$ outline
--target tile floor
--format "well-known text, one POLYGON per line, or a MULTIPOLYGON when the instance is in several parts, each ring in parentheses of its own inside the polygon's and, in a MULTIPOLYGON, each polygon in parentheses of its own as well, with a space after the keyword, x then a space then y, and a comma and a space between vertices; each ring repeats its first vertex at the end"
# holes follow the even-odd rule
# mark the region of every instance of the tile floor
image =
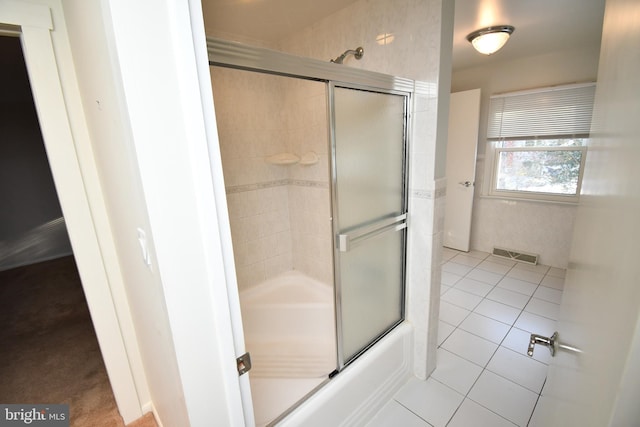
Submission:
POLYGON ((526 356, 529 335, 535 333, 550 336, 554 331, 564 280, 565 270, 544 266, 519 263, 475 251, 464 253, 444 248, 443 261, 437 368, 426 381, 411 379, 367 426, 372 427, 400 426, 407 427, 482 427, 527 426, 535 407, 545 381, 550 354, 546 348, 537 346, 533 358, 526 356))

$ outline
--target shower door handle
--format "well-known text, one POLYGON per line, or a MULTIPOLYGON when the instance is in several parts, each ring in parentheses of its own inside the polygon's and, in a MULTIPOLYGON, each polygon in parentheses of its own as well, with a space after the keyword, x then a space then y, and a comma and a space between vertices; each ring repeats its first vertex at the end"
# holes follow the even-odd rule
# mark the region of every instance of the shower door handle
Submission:
POLYGON ((337 234, 337 246, 340 252, 348 252, 349 250, 363 242, 372 238, 378 237, 387 232, 392 231, 398 231, 407 227, 406 219, 407 215, 406 213, 395 217, 384 219, 372 224, 369 224, 352 230, 347 234, 337 234))

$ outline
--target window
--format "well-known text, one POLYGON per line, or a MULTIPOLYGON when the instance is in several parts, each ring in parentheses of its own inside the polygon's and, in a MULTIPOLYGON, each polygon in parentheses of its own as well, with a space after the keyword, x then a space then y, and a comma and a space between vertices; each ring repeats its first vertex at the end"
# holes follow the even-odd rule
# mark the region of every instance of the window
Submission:
POLYGON ((586 140, 589 134, 595 89, 595 84, 582 84, 506 94, 491 97, 490 102, 487 138, 491 145, 492 161, 488 162, 492 166, 489 195, 514 198, 524 198, 551 201, 578 202, 583 168, 586 155, 586 140))

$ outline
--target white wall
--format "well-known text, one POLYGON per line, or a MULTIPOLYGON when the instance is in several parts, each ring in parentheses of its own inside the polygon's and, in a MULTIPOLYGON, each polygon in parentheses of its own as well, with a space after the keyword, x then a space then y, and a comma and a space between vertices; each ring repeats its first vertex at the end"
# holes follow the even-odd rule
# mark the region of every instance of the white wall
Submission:
POLYGON ((105 209, 116 247, 114 253, 104 253, 113 270, 120 273, 126 294, 119 304, 131 313, 135 326, 135 338, 141 357, 145 384, 139 384, 142 404, 155 409, 160 422, 167 426, 208 425, 242 425, 242 415, 226 290, 225 271, 220 242, 203 112, 195 54, 206 56, 199 2, 175 4, 171 2, 141 1, 134 4, 124 1, 85 2, 69 0, 64 3, 92 149, 105 197, 105 209), (138 244, 138 227, 146 233, 151 265, 147 269, 138 244), (194 37, 200 42, 194 48, 194 37))
POLYGON ((597 76, 599 45, 568 51, 560 51, 518 60, 498 62, 490 65, 457 70, 452 75, 451 92, 480 88, 482 93, 476 176, 476 191, 472 223, 471 249, 490 252, 494 246, 540 254, 539 263, 561 268, 567 267, 571 239, 576 209, 576 205, 507 200, 482 197, 487 194, 485 168, 487 115, 489 98, 492 94, 541 87, 578 82, 595 81, 597 76))
POLYGON ((141 381, 146 382, 139 385, 141 404, 149 410, 153 401, 159 418, 166 423, 185 422, 187 416, 185 406, 173 403, 183 400, 182 392, 161 281, 157 273, 148 268, 143 261, 137 235, 137 228, 145 229, 152 251, 153 239, 150 230, 126 110, 122 99, 124 95, 117 62, 109 13, 105 4, 70 0, 65 2, 65 11, 83 105, 93 151, 117 253, 115 261, 120 277, 111 280, 122 280, 135 328, 135 343, 142 357, 143 371, 141 381))

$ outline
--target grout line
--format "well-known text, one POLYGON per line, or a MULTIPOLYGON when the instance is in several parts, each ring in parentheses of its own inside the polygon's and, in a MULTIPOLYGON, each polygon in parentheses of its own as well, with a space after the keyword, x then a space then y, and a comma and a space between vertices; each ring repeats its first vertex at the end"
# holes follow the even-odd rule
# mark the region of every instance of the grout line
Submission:
MULTIPOLYGON (((489 299, 485 296, 481 298, 480 302, 474 306, 474 308, 470 310, 465 307, 462 307, 449 301, 444 300, 452 305, 469 311, 469 314, 466 315, 458 325, 450 325, 454 327, 451 333, 447 336, 437 348, 448 352, 455 355, 460 358, 482 368, 482 370, 465 395, 463 400, 458 406, 451 416, 449 420, 446 424, 447 425, 451 422, 460 408, 465 399, 469 399, 473 401, 477 404, 504 419, 506 419, 501 415, 496 413, 490 409, 468 397, 469 394, 479 379, 486 370, 496 375, 533 393, 537 395, 536 402, 529 416, 527 424, 531 421, 532 417, 541 395, 542 391, 544 388, 544 383, 546 383, 546 377, 540 392, 536 392, 512 380, 494 372, 488 369, 487 367, 491 361, 495 356, 499 348, 502 347, 504 342, 513 329, 522 330, 515 326, 515 325, 525 311, 525 309, 534 297, 534 295, 542 285, 543 280, 548 274, 551 269, 550 267, 545 273, 539 283, 529 282, 525 280, 525 282, 531 283, 537 286, 530 295, 524 294, 516 291, 512 291, 522 295, 526 295, 529 297, 518 315, 514 321, 510 325, 500 321, 481 314, 474 311, 477 307, 483 300, 487 299, 494 302, 501 303, 498 301, 494 301, 489 299), (494 344, 495 343, 487 339, 476 334, 472 333, 460 328, 460 326, 472 313, 476 314, 498 322, 509 326, 508 330, 485 365, 481 366, 465 358, 464 357, 442 347, 442 346, 449 338, 455 331, 459 329, 463 331, 471 334, 494 344)), ((497 285, 518 265, 515 264, 505 272, 500 280, 496 284, 492 285, 492 289, 487 293, 487 295, 494 289, 499 286, 497 285)), ((483 271, 487 271, 478 267, 479 263, 477 266, 473 267, 457 281, 452 285, 450 285, 450 288, 455 287, 455 285, 463 279, 467 277, 470 273, 476 269, 479 269, 483 271)), ((455 258, 455 254, 453 257, 449 258, 446 262, 456 262, 451 260, 455 258)), ((517 354, 521 354, 507 347, 503 347, 509 351, 513 351, 517 354)), ((535 359, 537 363, 541 363, 546 366, 548 370, 548 365, 535 359)), ((516 307, 514 307, 507 304, 500 303, 512 308, 519 309, 516 307)), ((457 289, 462 292, 466 292, 461 289, 457 289)), ((466 293, 472 295, 476 295, 469 292, 466 293)), ((541 316, 539 317, 548 318, 545 316, 541 316)), ((484 261, 489 257, 485 257, 484 261)), ((501 274, 493 272, 491 273, 497 274, 501 274)), ((437 381, 434 377, 433 380, 437 381)), ((446 263, 443 260, 443 264, 446 263)), ((455 272, 450 274, 456 274, 455 272)), ((549 320, 557 321, 553 319, 549 320)), ((444 321, 444 323, 450 324, 444 321)), ((561 292, 564 290, 560 290, 561 292)), ((510 420, 507 421, 511 422, 510 420)))

